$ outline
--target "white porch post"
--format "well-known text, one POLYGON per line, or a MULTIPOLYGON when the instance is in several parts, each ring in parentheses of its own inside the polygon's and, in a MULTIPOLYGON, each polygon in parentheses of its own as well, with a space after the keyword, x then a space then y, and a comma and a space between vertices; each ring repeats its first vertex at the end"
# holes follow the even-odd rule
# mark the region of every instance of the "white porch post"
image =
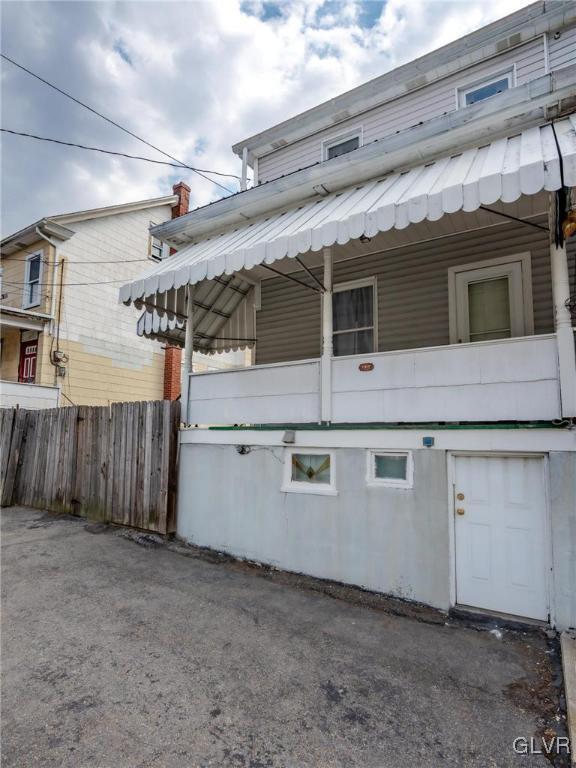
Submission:
POLYGON ((330 248, 324 248, 323 252, 324 262, 324 271, 323 282, 325 290, 322 296, 322 342, 320 402, 321 422, 328 422, 332 421, 332 367, 333 345, 333 314, 332 299, 333 295, 332 286, 332 252, 330 248))
POLYGON ((554 207, 557 203, 552 195, 551 204, 550 228, 551 232, 550 249, 552 286, 555 328, 557 344, 559 367, 561 411, 563 417, 576 417, 576 369, 575 336, 572 328, 571 317, 567 304, 570 298, 570 287, 567 254, 565 242, 562 246, 557 246, 555 242, 555 224, 554 207))
POLYGON ((185 340, 184 357, 182 373, 181 396, 181 419, 186 425, 189 421, 189 398, 190 376, 193 371, 194 320, 193 286, 188 285, 186 289, 186 317, 185 340))

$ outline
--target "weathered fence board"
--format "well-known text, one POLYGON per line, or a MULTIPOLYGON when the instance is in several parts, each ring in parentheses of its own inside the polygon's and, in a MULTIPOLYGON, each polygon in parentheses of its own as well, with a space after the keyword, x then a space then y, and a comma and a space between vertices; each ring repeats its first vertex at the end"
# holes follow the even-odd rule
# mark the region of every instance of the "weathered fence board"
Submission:
POLYGON ((73 513, 93 519, 112 522, 164 533, 175 530, 175 489, 178 429, 180 410, 179 402, 155 401, 113 404, 110 408, 85 406, 30 411, 9 409, 0 409, 0 493, 2 506, 17 504, 73 513))

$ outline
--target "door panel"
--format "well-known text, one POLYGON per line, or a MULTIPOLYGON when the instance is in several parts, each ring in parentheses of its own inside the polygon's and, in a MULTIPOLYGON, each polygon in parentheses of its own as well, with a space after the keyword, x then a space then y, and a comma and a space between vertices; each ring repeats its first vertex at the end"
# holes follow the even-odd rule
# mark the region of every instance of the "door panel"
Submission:
POLYGON ((546 507, 543 460, 538 457, 490 457, 471 456, 455 458, 455 500, 456 591, 458 603, 483 609, 543 620, 548 618, 547 590, 546 507))

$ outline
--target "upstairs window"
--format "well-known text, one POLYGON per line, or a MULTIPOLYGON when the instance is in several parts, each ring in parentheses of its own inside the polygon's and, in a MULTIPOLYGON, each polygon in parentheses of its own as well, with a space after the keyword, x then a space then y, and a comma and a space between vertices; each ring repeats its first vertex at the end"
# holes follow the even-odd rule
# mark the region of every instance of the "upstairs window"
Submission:
MULTIPOLYGON (((156 261, 161 261, 169 255, 169 247, 168 245, 152 235, 150 235, 149 246, 149 257, 156 261)), ((150 227, 156 226, 155 222, 150 222, 150 227)))
POLYGON ((24 285, 23 308, 25 309, 40 305, 40 288, 42 268, 42 252, 40 251, 27 257, 26 264, 25 287, 24 285))
POLYGON ((375 282, 373 278, 338 285, 334 287, 333 302, 333 347, 335 356, 362 354, 366 354, 374 352, 376 348, 376 322, 375 282))
POLYGON ((351 152, 357 149, 361 146, 361 130, 355 130, 331 139, 327 140, 322 143, 322 160, 329 160, 351 152))
POLYGON ((471 86, 459 89, 459 107, 469 106, 484 100, 507 90, 513 86, 513 72, 512 71, 478 82, 471 86))

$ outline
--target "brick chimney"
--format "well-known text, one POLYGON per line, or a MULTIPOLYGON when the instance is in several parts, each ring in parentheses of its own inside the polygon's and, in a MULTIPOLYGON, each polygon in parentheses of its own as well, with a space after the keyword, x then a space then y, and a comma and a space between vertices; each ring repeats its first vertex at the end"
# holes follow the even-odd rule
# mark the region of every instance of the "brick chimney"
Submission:
POLYGON ((181 390, 181 371, 182 349, 178 347, 169 345, 165 347, 164 382, 164 389, 163 398, 166 400, 175 400, 180 396, 181 390))
POLYGON ((187 213, 189 209, 190 187, 182 181, 181 181, 173 186, 173 194, 178 196, 179 200, 172 209, 172 220, 187 213))

